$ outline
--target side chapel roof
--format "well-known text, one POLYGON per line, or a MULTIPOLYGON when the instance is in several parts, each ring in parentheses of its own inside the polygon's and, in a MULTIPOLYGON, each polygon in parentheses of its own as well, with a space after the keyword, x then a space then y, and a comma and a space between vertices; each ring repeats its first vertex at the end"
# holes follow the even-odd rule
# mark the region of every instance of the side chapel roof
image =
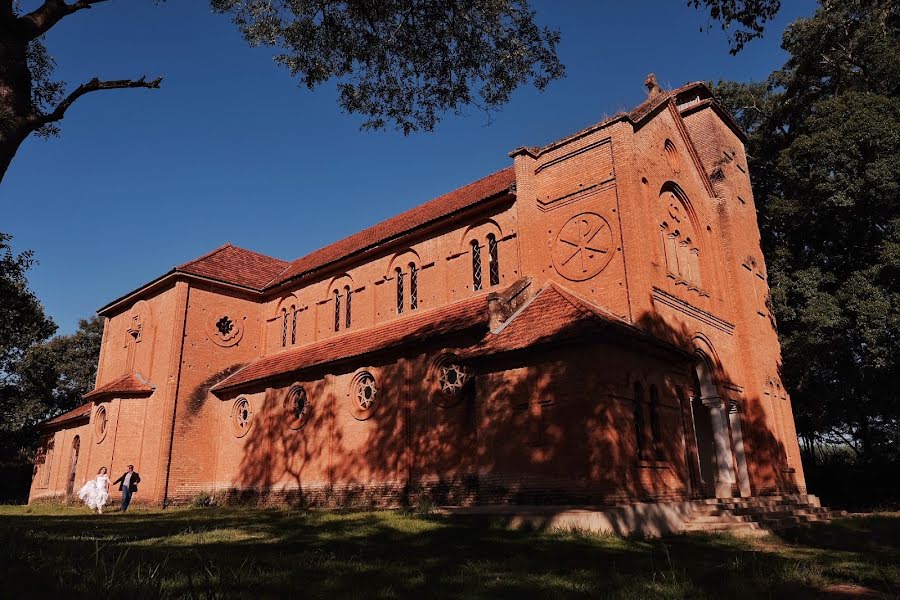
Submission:
POLYGON ((139 396, 152 394, 156 387, 145 380, 143 376, 139 373, 129 373, 102 386, 96 388, 83 396, 84 400, 97 400, 104 397, 117 396, 139 396))

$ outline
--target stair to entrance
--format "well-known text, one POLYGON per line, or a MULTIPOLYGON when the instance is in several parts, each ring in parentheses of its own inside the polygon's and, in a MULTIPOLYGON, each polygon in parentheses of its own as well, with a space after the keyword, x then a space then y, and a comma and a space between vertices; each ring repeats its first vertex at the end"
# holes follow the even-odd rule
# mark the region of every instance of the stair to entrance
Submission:
POLYGON ((821 506, 817 496, 803 494, 792 494, 743 498, 717 498, 693 501, 691 515, 684 522, 684 532, 721 532, 726 531, 743 534, 763 533, 772 531, 804 526, 817 522, 829 522, 833 519, 847 516, 847 511, 829 509, 821 506))

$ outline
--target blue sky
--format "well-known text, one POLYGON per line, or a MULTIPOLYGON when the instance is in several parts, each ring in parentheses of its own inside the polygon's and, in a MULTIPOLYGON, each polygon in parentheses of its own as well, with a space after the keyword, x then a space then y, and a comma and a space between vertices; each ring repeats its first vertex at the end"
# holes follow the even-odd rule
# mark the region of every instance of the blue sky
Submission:
POLYGON ((705 14, 688 7, 686 0, 567 1, 535 0, 540 22, 561 29, 560 55, 568 74, 542 93, 522 88, 489 126, 476 108, 461 116, 447 115, 434 132, 403 136, 397 132, 360 132, 360 119, 341 113, 332 83, 310 93, 272 62, 272 50, 248 47, 227 19, 211 13, 203 0, 108 2, 70 17, 51 32, 46 44, 58 63, 58 76, 73 87, 95 75, 108 79, 163 75, 163 89, 105 91, 82 98, 67 112, 60 139, 25 141, 0 188, 0 231, 14 235, 14 250, 33 249, 40 263, 30 272, 30 284, 64 334, 76 330, 78 321, 112 299, 180 264, 227 242, 289 260, 510 164, 507 152, 521 145, 542 145, 639 103, 644 98, 643 77, 654 71, 664 88, 696 80, 750 80, 763 78, 785 61, 779 42, 786 23, 814 12, 813 0, 789 0, 764 39, 755 41, 736 57, 729 56, 725 34, 705 14))

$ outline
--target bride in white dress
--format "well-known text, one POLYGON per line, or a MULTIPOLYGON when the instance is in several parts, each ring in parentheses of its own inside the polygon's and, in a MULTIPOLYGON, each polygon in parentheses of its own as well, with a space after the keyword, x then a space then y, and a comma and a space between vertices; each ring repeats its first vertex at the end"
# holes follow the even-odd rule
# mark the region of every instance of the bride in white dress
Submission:
POLYGON ((78 492, 78 496, 87 506, 101 514, 109 496, 109 480, 106 467, 101 467, 96 478, 88 481, 78 492))

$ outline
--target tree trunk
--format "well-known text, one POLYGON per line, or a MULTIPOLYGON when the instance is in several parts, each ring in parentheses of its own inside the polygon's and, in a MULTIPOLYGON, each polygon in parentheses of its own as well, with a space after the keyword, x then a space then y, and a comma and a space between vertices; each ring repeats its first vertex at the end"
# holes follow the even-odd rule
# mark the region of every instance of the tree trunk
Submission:
POLYGON ((27 61, 28 40, 13 30, 13 23, 6 21, 0 25, 0 183, 3 178, 20 145, 33 130, 32 119, 34 112, 31 95, 32 91, 32 80, 27 61))

